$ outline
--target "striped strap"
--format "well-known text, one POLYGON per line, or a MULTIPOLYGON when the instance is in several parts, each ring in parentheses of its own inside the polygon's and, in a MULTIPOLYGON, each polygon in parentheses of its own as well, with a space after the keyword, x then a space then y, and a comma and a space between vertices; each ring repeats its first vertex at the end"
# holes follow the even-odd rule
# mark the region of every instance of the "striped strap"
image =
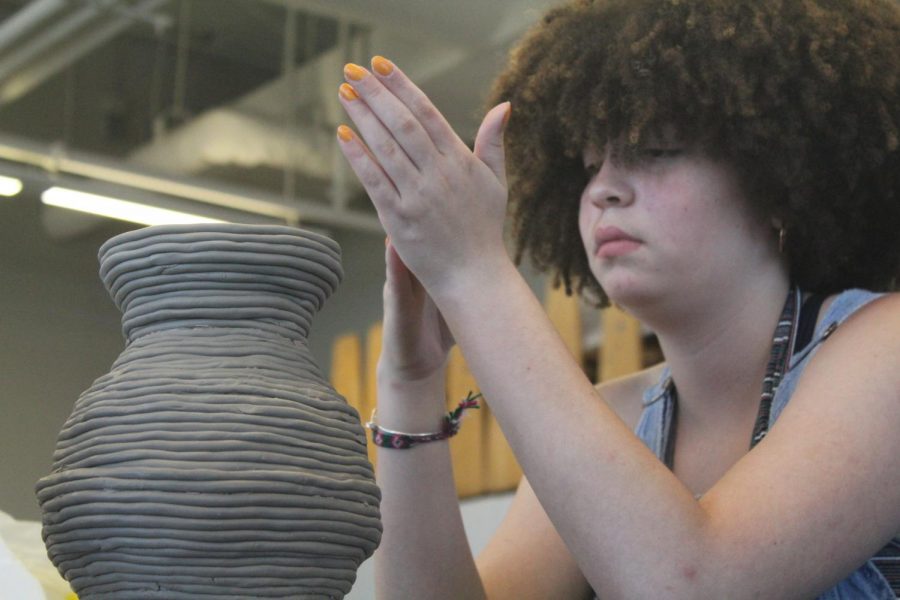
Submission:
POLYGON ((800 293, 799 288, 794 288, 789 293, 774 333, 772 346, 761 393, 759 410, 752 434, 750 445, 751 449, 765 437, 768 431, 771 408, 774 395, 786 370, 789 359, 793 338, 797 330, 797 316, 800 299, 800 293))

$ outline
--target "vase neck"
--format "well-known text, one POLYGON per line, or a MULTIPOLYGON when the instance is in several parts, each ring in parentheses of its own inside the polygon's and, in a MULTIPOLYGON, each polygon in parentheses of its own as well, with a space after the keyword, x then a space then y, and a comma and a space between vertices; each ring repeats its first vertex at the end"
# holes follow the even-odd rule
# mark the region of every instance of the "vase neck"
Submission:
POLYGON ((176 327, 240 327, 274 328, 288 337, 304 338, 308 335, 311 319, 338 285, 342 275, 339 246, 327 238, 289 227, 217 224, 200 226, 173 226, 151 227, 123 234, 108 241, 100 250, 101 276, 113 299, 123 313, 123 331, 128 341, 154 331, 176 327))
POLYGON ((162 293, 155 296, 138 296, 123 306, 123 333, 129 341, 146 334, 165 329, 189 327, 218 328, 252 328, 269 331, 293 339, 305 339, 308 335, 312 319, 319 307, 319 302, 314 298, 267 292, 224 290, 181 290, 162 293))

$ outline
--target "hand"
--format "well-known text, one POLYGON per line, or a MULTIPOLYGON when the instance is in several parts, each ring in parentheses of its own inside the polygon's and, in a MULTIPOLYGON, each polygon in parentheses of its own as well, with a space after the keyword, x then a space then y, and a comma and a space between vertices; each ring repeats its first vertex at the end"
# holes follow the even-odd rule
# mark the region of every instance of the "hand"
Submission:
POLYGON ((453 337, 437 307, 420 283, 403 263, 389 239, 386 245, 386 281, 384 287, 384 309, 382 350, 378 366, 379 378, 388 378, 395 382, 419 382, 438 375, 443 382, 443 371, 450 348, 454 345, 453 337))
POLYGON ((373 61, 373 73, 354 64, 344 68, 348 84, 341 85, 340 101, 360 130, 362 140, 345 127, 339 128, 340 147, 371 198, 399 256, 433 298, 463 277, 490 277, 500 263, 509 261, 503 241, 503 225, 506 214, 507 195, 502 137, 503 127, 510 108, 508 102, 495 106, 485 117, 477 134, 474 153, 469 150, 426 96, 395 65, 377 56, 373 61))

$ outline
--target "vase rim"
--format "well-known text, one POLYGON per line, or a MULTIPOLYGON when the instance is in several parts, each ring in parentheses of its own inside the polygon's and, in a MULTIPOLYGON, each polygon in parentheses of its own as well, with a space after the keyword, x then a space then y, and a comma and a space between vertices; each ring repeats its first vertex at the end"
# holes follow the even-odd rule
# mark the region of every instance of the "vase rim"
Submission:
POLYGON ((219 233, 231 235, 241 235, 288 236, 318 242, 330 250, 340 253, 340 246, 335 240, 323 234, 298 227, 283 225, 261 224, 225 223, 203 223, 201 224, 176 224, 147 226, 119 234, 109 239, 101 245, 98 254, 102 256, 114 247, 136 241, 159 236, 178 234, 207 233, 219 233))

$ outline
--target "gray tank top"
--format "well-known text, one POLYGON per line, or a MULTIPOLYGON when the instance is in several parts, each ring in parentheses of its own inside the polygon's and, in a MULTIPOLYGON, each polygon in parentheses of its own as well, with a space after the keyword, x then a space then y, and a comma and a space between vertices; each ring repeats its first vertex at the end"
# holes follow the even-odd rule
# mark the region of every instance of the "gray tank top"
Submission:
MULTIPOLYGON (((895 538, 883 549, 837 585, 820 596, 816 600, 897 600, 900 596, 900 538, 895 538)), ((778 418, 791 398, 803 370, 822 342, 841 323, 856 311, 881 295, 864 290, 854 289, 843 292, 834 299, 812 336, 812 340, 804 349, 797 349, 792 358, 773 399, 769 420, 770 427, 778 418)), ((668 437, 673 417, 674 403, 669 392, 669 369, 665 367, 658 383, 645 391, 643 398, 644 408, 640 419, 635 429, 635 433, 664 463, 668 437)))

